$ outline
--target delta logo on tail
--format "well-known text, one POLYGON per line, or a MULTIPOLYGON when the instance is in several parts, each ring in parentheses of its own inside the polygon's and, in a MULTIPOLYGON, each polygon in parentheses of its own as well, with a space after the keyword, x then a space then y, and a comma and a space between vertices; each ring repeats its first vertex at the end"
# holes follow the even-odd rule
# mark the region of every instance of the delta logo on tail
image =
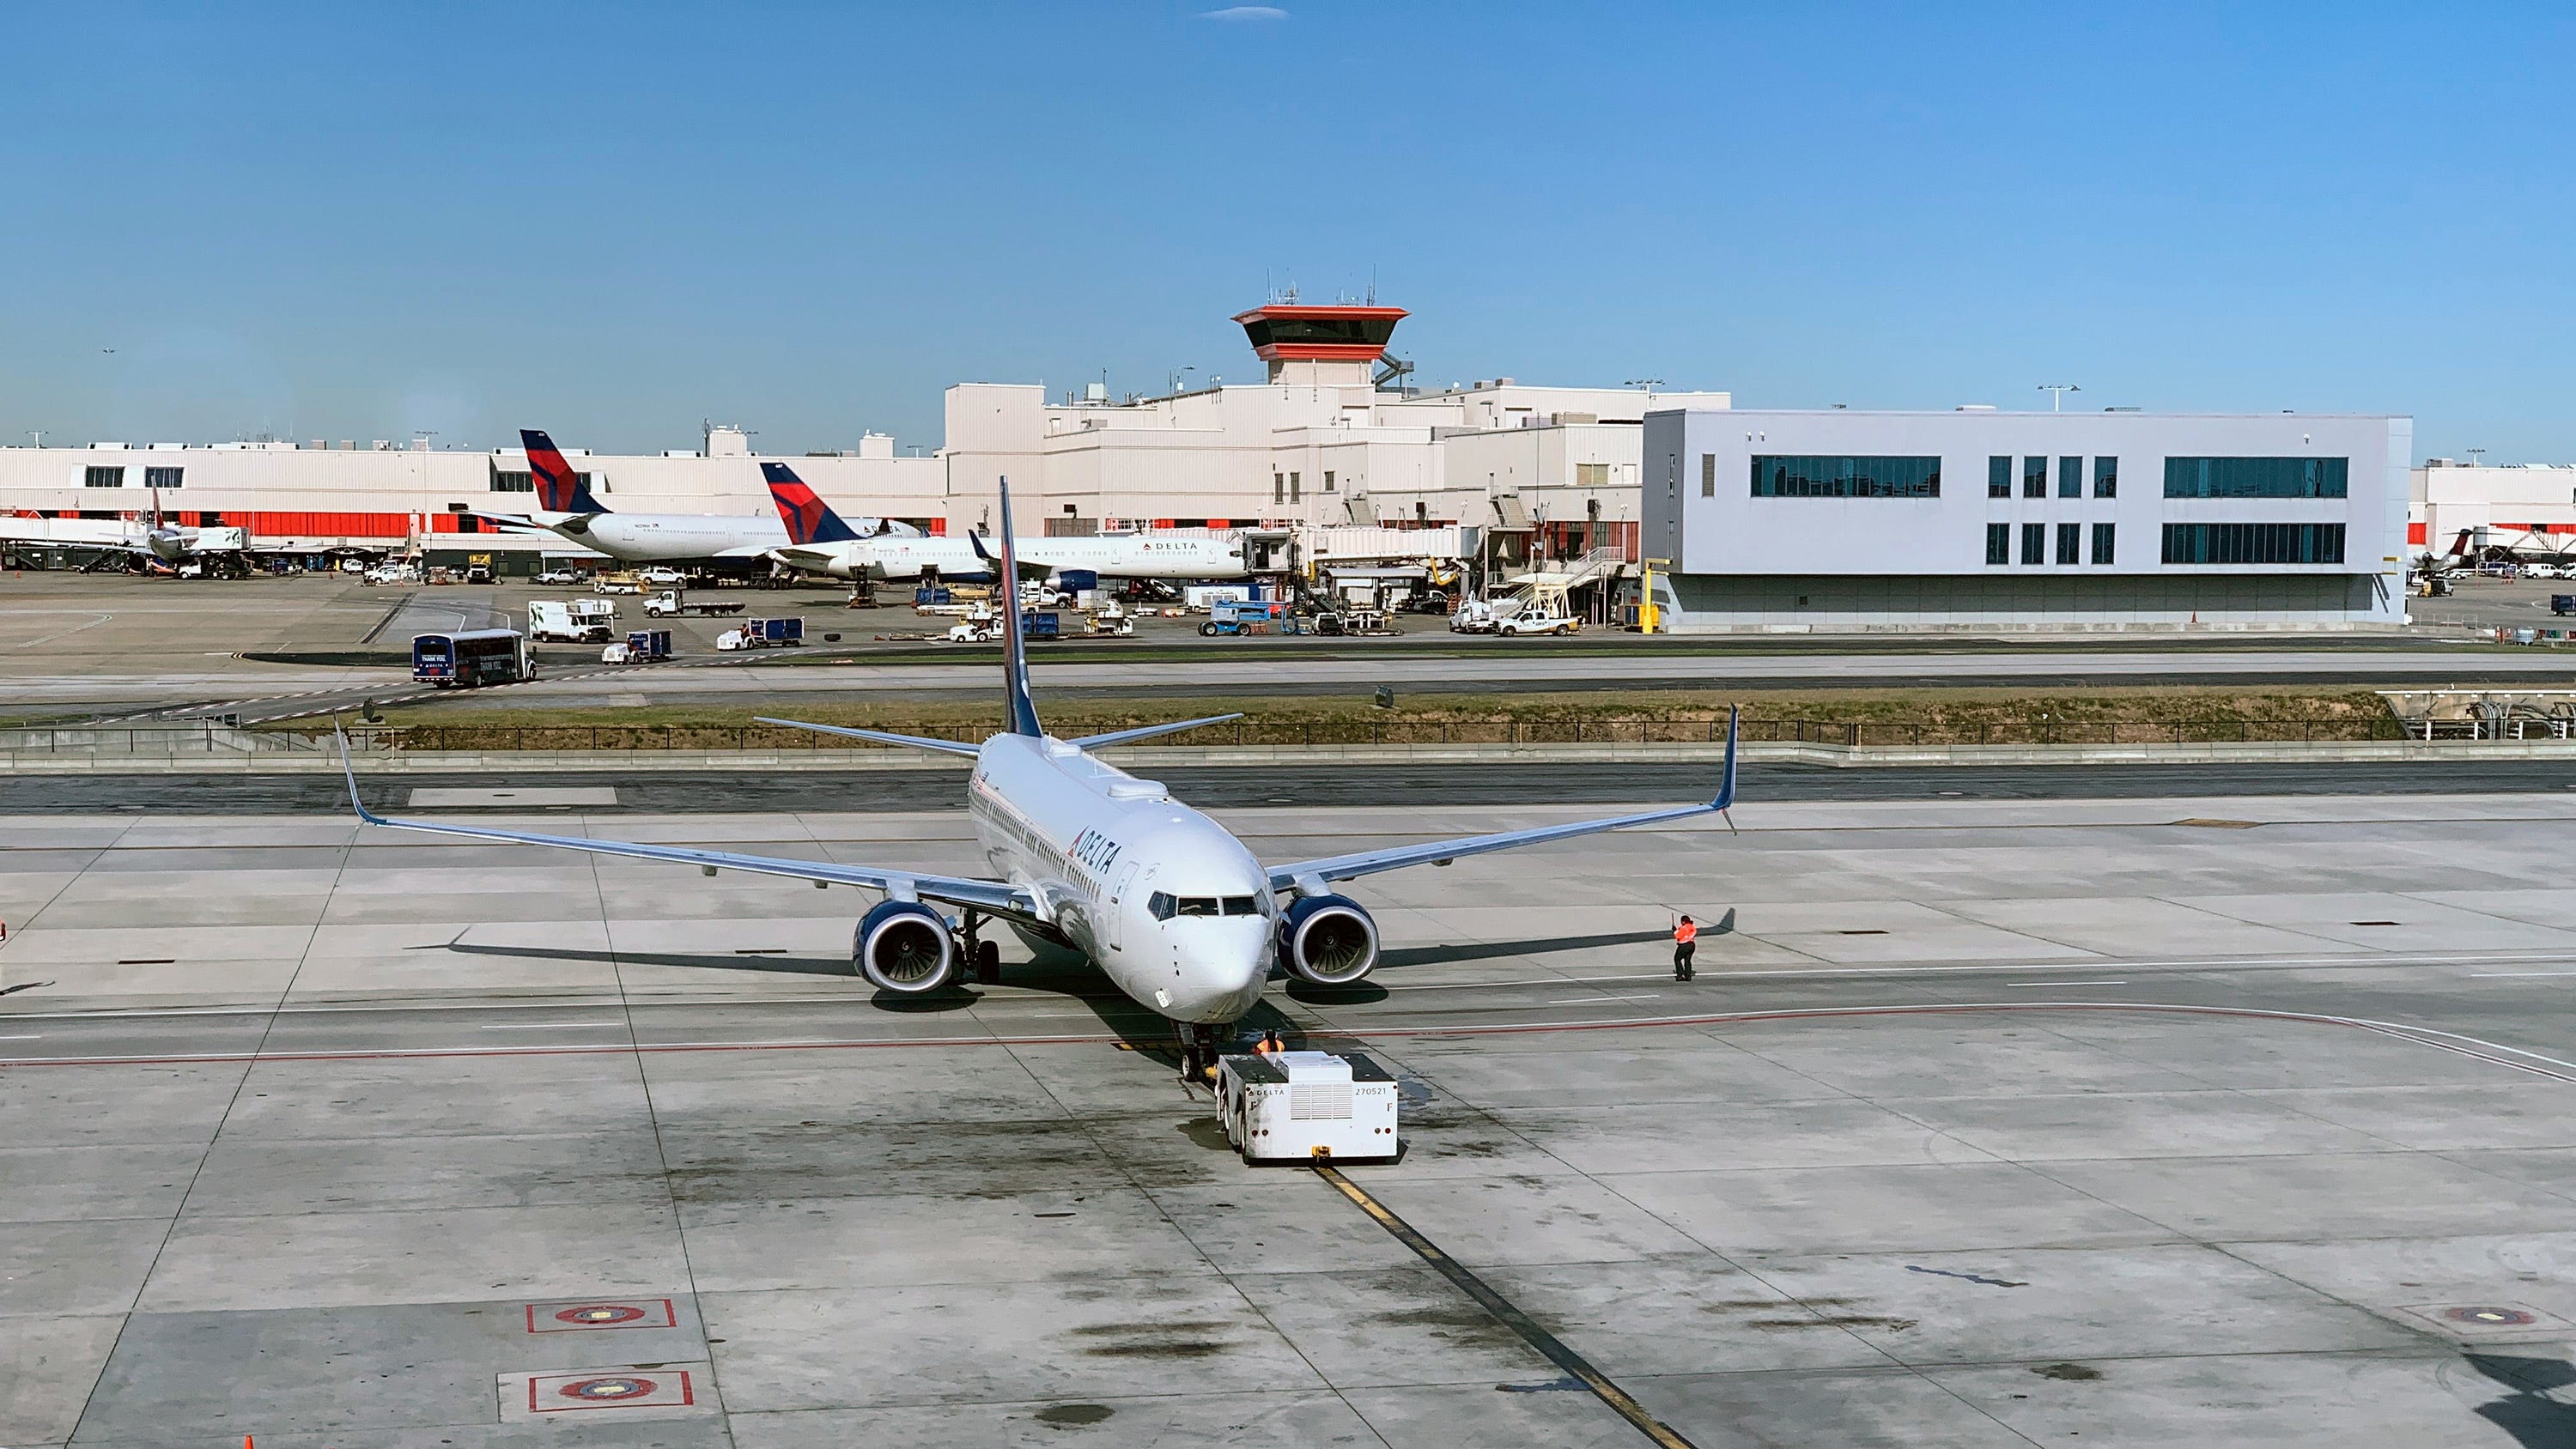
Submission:
POLYGON ((609 511, 597 501, 545 431, 523 429, 521 435, 541 507, 550 512, 584 514, 604 513, 609 511))
POLYGON ((798 546, 856 541, 862 537, 831 510, 785 463, 763 463, 762 471, 791 543, 798 546))

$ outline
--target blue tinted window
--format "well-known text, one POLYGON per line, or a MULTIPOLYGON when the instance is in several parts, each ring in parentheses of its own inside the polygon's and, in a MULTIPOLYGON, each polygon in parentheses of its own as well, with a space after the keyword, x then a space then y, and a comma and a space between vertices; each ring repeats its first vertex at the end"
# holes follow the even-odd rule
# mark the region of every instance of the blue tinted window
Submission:
POLYGON ((2117 495, 2118 457, 2095 457, 2094 461, 2093 490, 2095 498, 2111 498, 2117 495))
POLYGON ((2022 527, 2022 549, 2021 564, 2026 565, 2038 565, 2045 563, 2046 535, 2046 525, 2041 523, 2027 523, 2022 527))
POLYGON ((2062 498, 2080 498, 2082 494, 2082 472, 2083 460, 2081 456, 2060 456, 2059 463, 2058 496, 2062 498))
POLYGON ((2114 563, 2115 527, 2112 523, 2095 523, 2092 527, 2092 540, 2091 563, 2097 565, 2110 565, 2114 563))
POLYGON ((1988 523, 1986 538, 1986 563, 1990 566, 2009 565, 2011 549, 2010 523, 1988 523))
POLYGON ((1941 459, 1936 457, 1755 455, 1751 460, 1751 497, 1938 498, 1941 459))
POLYGON ((2025 457, 2023 471, 2023 495, 2028 498, 2045 498, 2046 491, 2047 459, 2043 456, 2025 457))
POLYGON ((2165 460, 2164 496, 2171 498, 2344 498, 2348 488, 2348 458, 2170 457, 2165 460))
POLYGON ((2227 524, 2199 523, 2163 525, 2162 560, 2169 564, 2339 564, 2344 561, 2346 525, 2340 524, 2227 524))
POLYGON ((1990 497, 2009 497, 2011 493, 2012 461, 2011 456, 1990 456, 1988 485, 1990 497))
POLYGON ((2055 562, 2060 565, 2074 565, 2080 563, 2081 525, 2076 523, 2062 523, 2057 526, 2055 562))

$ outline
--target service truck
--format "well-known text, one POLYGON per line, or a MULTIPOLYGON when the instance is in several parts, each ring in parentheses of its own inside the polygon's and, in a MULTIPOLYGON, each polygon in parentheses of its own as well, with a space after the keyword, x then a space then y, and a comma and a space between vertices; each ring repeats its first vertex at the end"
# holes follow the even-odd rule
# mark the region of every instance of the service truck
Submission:
POLYGON ((727 616, 743 612, 747 605, 739 601, 709 601, 691 600, 677 590, 667 590, 646 599, 644 608, 647 615, 653 617, 688 616, 727 616))
POLYGON ((1268 1054, 1220 1056, 1217 1083, 1220 1117, 1228 1139, 1245 1164, 1392 1161, 1401 1156, 1398 1083, 1384 1068, 1360 1053, 1333 1054, 1317 1051, 1287 1051, 1268 1054))
POLYGON ((792 647, 804 643, 804 620, 800 617, 781 618, 750 618, 737 628, 727 630, 718 636, 715 647, 726 652, 775 647, 792 647))
POLYGON ((529 637, 538 642, 605 643, 614 637, 615 605, 609 599, 574 601, 534 600, 528 605, 529 637))

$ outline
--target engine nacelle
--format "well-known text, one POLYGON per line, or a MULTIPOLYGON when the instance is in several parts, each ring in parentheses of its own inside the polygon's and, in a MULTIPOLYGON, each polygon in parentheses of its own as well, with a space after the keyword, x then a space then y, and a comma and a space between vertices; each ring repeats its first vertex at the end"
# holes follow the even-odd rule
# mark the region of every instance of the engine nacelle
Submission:
POLYGON ((1281 914, 1278 930, 1278 955, 1281 965, 1294 977, 1315 985, 1346 986, 1359 982, 1374 969, 1380 954, 1379 936, 1371 916, 1357 902, 1338 895, 1296 897, 1281 914))
POLYGON ((921 903, 889 900, 873 908, 858 925, 854 934, 854 965, 877 989, 903 995, 927 995, 953 984, 959 965, 948 921, 935 910, 921 903))

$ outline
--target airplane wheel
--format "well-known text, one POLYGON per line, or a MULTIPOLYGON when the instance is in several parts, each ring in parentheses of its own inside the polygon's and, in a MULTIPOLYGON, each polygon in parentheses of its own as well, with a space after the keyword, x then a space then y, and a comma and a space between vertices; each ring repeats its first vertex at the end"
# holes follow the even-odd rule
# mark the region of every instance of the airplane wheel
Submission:
POLYGON ((1000 982, 1001 966, 998 943, 990 941, 979 942, 975 956, 976 977, 979 984, 992 985, 1000 982))

